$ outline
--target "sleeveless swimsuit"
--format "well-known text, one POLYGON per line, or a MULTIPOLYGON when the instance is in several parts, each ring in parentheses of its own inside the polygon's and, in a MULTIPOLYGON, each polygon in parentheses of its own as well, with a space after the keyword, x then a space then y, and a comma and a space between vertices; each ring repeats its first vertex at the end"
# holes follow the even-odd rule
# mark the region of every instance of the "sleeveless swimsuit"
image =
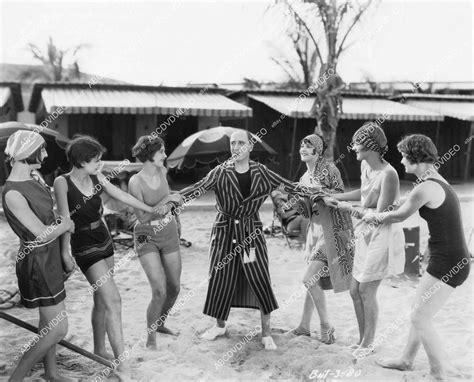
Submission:
POLYGON ((75 224, 75 231, 71 236, 71 244, 72 254, 81 270, 84 273, 94 264, 113 255, 114 251, 112 239, 106 226, 102 219, 102 213, 103 209, 100 194, 104 191, 96 175, 90 176, 94 186, 93 196, 88 196, 84 195, 71 180, 70 175, 63 175, 67 182, 68 187, 67 198, 71 218, 75 224))
MULTIPOLYGON (((143 223, 137 222, 134 229, 134 241, 136 254, 139 257, 148 253, 155 252, 164 255, 179 251, 179 241, 177 224, 174 216, 168 214, 162 218, 157 218, 147 223, 143 223)), ((151 188, 140 178, 143 188, 148 190, 143 193, 144 203, 151 206, 158 204, 164 197, 170 194, 168 183, 166 178, 165 171, 161 171, 160 176, 160 187, 156 189, 151 188)))
POLYGON ((433 181, 440 185, 445 192, 445 201, 437 208, 431 208, 424 206, 419 209, 420 216, 427 221, 430 235, 428 245, 430 256, 428 266, 426 271, 434 277, 439 279, 454 288, 461 285, 468 277, 470 269, 470 257, 465 240, 461 216, 461 212, 459 200, 452 187, 444 182, 437 179, 430 178, 425 181, 433 181))
POLYGON ((65 299, 66 295, 64 287, 62 262, 61 260, 59 238, 44 243, 24 226, 11 211, 6 204, 5 195, 10 191, 14 190, 20 193, 27 201, 30 208, 43 224, 53 227, 53 223, 58 224, 53 209, 53 200, 49 190, 37 180, 30 179, 23 181, 6 181, 2 196, 3 207, 7 221, 14 232, 20 238, 20 247, 16 259, 16 271, 21 299, 21 303, 27 308, 32 308, 56 305, 65 299))

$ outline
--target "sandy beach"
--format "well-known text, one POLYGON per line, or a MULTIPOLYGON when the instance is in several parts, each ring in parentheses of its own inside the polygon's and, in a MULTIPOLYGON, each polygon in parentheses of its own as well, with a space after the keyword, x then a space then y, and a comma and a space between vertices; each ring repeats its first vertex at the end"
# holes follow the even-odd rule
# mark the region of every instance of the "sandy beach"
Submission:
MULTIPOLYGON (((150 296, 150 288, 136 255, 117 271, 115 279, 122 296, 123 321, 125 344, 129 352, 134 378, 139 381, 186 381, 245 380, 408 381, 428 381, 429 367, 426 355, 422 349, 417 358, 414 372, 404 372, 382 369, 374 363, 379 356, 395 356, 401 352, 408 333, 410 305, 419 279, 403 276, 384 280, 378 294, 380 313, 377 334, 381 342, 376 354, 355 362, 347 346, 356 340, 358 335, 356 319, 349 293, 335 294, 331 291, 326 292, 331 320, 336 329, 336 343, 332 345, 319 344, 314 332, 312 337, 290 337, 283 332, 298 325, 304 298, 301 283, 305 264, 301 250, 289 249, 283 237, 267 238, 273 287, 280 306, 272 315, 273 336, 278 347, 277 351, 264 351, 257 328, 260 323, 259 312, 248 309, 232 309, 226 336, 210 342, 200 339, 200 334, 213 324, 213 319, 202 314, 207 284, 208 260, 207 256, 210 231, 215 214, 211 208, 193 209, 182 214, 183 237, 192 242, 191 248, 181 247, 183 266, 181 289, 175 312, 167 321, 168 328, 180 332, 178 337, 158 335, 158 352, 145 351, 145 312, 150 296)), ((473 336, 473 275, 454 292, 445 307, 436 315, 436 326, 442 337, 444 347, 457 373, 450 375, 449 380, 472 380, 474 351, 473 336)), ((69 315, 69 330, 65 340, 92 351, 92 338, 90 315, 92 300, 85 277, 77 271, 66 283, 67 295, 66 304, 69 315)), ((15 357, 32 336, 30 332, 1 320, 0 379, 5 379, 10 374, 15 357)), ((3 288, 15 287, 16 279, 13 268, 18 241, 2 216, 0 222, 0 240, 2 244, 0 273, 3 288)), ((58 357, 60 368, 69 375, 85 381, 91 380, 102 372, 105 367, 59 346, 58 357)), ((37 326, 37 311, 17 306, 4 311, 22 320, 37 326)), ((423 253, 427 240, 426 223, 418 216, 412 216, 404 226, 421 226, 421 248, 423 253)), ((469 233, 472 226, 472 202, 462 202, 465 233, 469 233)), ((271 224, 272 212, 267 206, 260 215, 265 226, 271 224)), ((42 366, 36 366, 28 380, 41 380, 42 366)), ((128 253, 121 249, 115 256, 117 262, 128 253)), ((315 313, 312 330, 319 330, 319 322, 315 313)))

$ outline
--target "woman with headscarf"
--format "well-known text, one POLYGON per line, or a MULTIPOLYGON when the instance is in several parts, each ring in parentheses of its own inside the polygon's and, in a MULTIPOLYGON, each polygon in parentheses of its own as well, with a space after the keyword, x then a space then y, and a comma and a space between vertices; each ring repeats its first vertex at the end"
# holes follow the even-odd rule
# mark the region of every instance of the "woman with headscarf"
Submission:
POLYGON ((42 359, 45 371, 44 379, 54 381, 69 381, 73 380, 60 375, 56 363, 56 345, 67 333, 67 316, 64 300, 66 296, 64 287, 63 270, 61 259, 59 237, 64 233, 74 231, 74 223, 67 217, 56 217, 53 210, 53 201, 49 189, 35 171, 40 168, 43 161, 47 156, 44 139, 35 132, 19 130, 8 138, 5 153, 12 166, 11 173, 6 181, 2 196, 2 203, 6 218, 10 226, 20 240, 20 247, 16 259, 16 271, 22 304, 27 308, 39 308, 39 331, 42 336, 35 336, 27 351, 22 351, 23 355, 10 378, 10 381, 22 381, 36 363, 42 359), (50 325, 54 320, 58 321, 57 325, 50 325))
MULTIPOLYGON (((359 221, 355 227, 355 254, 352 274, 351 293, 358 323, 360 337, 359 342, 351 346, 354 350, 353 354, 357 359, 374 353, 373 345, 378 315, 378 306, 376 296, 377 290, 383 278, 401 273, 404 269, 404 245, 405 241, 402 227, 398 224, 383 224, 376 226, 359 221)), ((388 149, 386 136, 381 128, 373 123, 366 123, 354 133, 352 144, 352 149, 356 152, 357 160, 361 161, 361 188, 350 192, 332 195, 333 199, 325 198, 329 205, 337 205, 342 209, 351 210, 353 215, 360 218, 367 211, 381 212, 395 209, 399 201, 399 179, 396 171, 383 157, 388 149), (360 201, 361 208, 354 208, 348 203, 337 203, 334 199, 338 201, 360 201)))
MULTIPOLYGON (((327 345, 335 342, 334 329, 329 322, 324 291, 323 289, 329 289, 323 281, 328 280, 336 293, 348 290, 350 285, 353 257, 353 229, 350 215, 345 211, 327 207, 324 202, 319 200, 312 205, 303 200, 297 203, 300 211, 311 219, 308 230, 305 250, 308 266, 303 279, 304 284, 307 289, 302 317, 299 326, 289 332, 293 334, 310 336, 310 320, 315 306, 319 316, 321 329, 320 340, 327 345), (304 208, 305 204, 310 208, 304 208)), ((300 148, 301 160, 306 163, 307 170, 300 180, 300 184, 308 187, 319 188, 326 193, 342 193, 345 189, 337 166, 323 158, 324 142, 320 135, 312 134, 307 136, 301 141, 300 148)))

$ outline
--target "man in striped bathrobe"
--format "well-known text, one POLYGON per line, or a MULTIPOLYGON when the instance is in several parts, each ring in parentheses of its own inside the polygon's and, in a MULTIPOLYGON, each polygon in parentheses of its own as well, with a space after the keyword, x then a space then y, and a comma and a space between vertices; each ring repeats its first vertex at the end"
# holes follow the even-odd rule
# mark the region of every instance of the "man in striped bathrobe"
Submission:
POLYGON ((287 191, 303 196, 321 197, 322 193, 316 190, 311 190, 291 182, 271 171, 264 165, 249 160, 249 154, 253 147, 249 134, 242 130, 231 135, 230 145, 233 160, 219 166, 210 171, 207 176, 200 181, 180 191, 186 204, 211 189, 215 191, 218 212, 211 232, 209 283, 204 313, 217 319, 216 325, 203 334, 203 339, 212 340, 226 333, 225 323, 232 307, 254 308, 261 310, 262 326, 262 343, 266 349, 277 349, 270 333, 270 313, 278 307, 271 285, 266 244, 258 211, 271 191, 282 185, 287 191))

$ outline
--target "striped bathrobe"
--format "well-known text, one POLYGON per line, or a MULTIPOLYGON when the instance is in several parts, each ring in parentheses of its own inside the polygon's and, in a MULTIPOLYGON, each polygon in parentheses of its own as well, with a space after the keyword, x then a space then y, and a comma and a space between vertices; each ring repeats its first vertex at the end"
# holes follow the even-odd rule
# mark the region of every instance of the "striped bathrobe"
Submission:
MULTIPOLYGON (((282 185, 289 192, 305 196, 304 187, 291 182, 271 171, 265 166, 256 162, 250 161, 251 182, 250 195, 244 199, 241 193, 234 166, 219 166, 210 171, 207 176, 197 183, 186 188, 180 192, 187 203, 209 190, 214 190, 216 197, 216 208, 218 212, 211 232, 210 253, 209 283, 204 310, 204 314, 223 320, 227 320, 231 307, 242 307, 260 309, 265 315, 278 308, 277 302, 272 289, 269 271, 267 248, 258 211, 271 191, 282 185), (253 252, 255 256, 255 261, 250 262, 243 260, 246 256, 248 261, 253 252)), ((313 192, 312 199, 318 196, 313 192)))

